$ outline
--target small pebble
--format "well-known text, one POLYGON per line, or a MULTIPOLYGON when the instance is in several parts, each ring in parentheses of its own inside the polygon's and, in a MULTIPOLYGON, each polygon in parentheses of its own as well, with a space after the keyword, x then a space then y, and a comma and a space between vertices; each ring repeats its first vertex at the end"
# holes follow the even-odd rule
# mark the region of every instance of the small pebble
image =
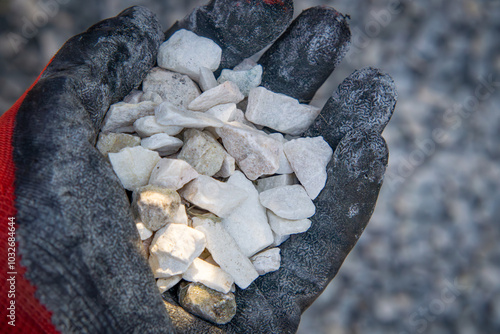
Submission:
POLYGON ((280 235, 288 235, 306 232, 311 226, 311 221, 308 219, 291 220, 280 217, 276 215, 268 209, 267 213, 269 221, 271 228, 275 234, 280 235))
POLYGON ((248 194, 243 190, 238 187, 225 183, 219 181, 205 175, 201 175, 189 183, 183 188, 180 191, 181 196, 188 201, 200 207, 213 213, 222 218, 227 217, 232 211, 236 207, 240 204, 247 198, 248 194))
POLYGON ((236 303, 234 294, 230 292, 225 294, 209 288, 199 283, 181 283, 178 294, 179 299, 179 303, 185 310, 206 320, 219 325, 229 323, 236 313, 236 303))
POLYGON ((138 189, 138 190, 133 193, 132 210, 134 213, 147 228, 153 231, 157 230, 169 223, 177 212, 180 204, 180 198, 177 192, 171 189, 152 185, 148 185, 138 189))
POLYGON ((206 67, 201 67, 199 72, 199 76, 198 83, 202 91, 204 92, 211 89, 216 87, 218 85, 215 77, 213 71, 206 67))
POLYGON ((189 104, 188 109, 193 110, 201 111, 205 111, 217 105, 221 104, 234 103, 238 103, 244 99, 243 95, 236 84, 230 81, 227 81, 222 84, 215 87, 204 92, 189 104))
POLYGON ((261 204, 259 198, 259 194, 252 182, 245 177, 240 171, 237 171, 228 179, 227 184, 233 185, 245 191, 249 195, 241 204, 232 210, 231 214, 222 220, 222 224, 226 230, 233 238, 244 255, 249 257, 261 250, 272 244, 273 240, 273 236, 266 214, 266 210, 261 204))
POLYGON ((191 264, 202 252, 206 245, 205 234, 188 226, 180 224, 169 224, 156 232, 150 248, 150 252, 149 263, 156 278, 166 278, 184 273, 191 264))
POLYGON ((284 144, 284 152, 295 174, 302 185, 306 190, 311 199, 315 199, 319 194, 326 184, 327 176, 326 168, 333 155, 333 150, 322 137, 312 137, 294 139, 284 144))
POLYGON ((167 101, 165 101, 158 106, 155 111, 156 120, 160 124, 168 126, 178 126, 190 128, 220 127, 223 126, 223 122, 213 116, 200 112, 195 112, 187 110, 184 110, 167 101))
POLYGON ((152 171, 161 158, 158 153, 144 148, 140 146, 136 146, 131 148, 128 147, 123 149, 117 153, 109 153, 108 155, 113 169, 120 180, 124 188, 128 190, 133 191, 142 186, 147 185, 152 171))
POLYGON ((210 39, 198 36, 189 30, 181 29, 176 32, 166 41, 161 45, 158 54, 158 66, 170 70, 187 75, 194 80, 198 81, 201 68, 205 67, 213 72, 219 67, 222 51, 218 45, 210 39))
POLYGON ((315 207, 312 201, 307 194, 304 188, 300 185, 291 185, 289 186, 284 186, 270 189, 260 193, 260 200, 263 206, 267 208, 280 217, 293 220, 304 219, 313 216, 315 212, 315 207))
POLYGON ((186 160, 198 173, 209 176, 212 176, 220 170, 223 162, 227 154, 223 147, 210 135, 201 131, 194 129, 188 129, 184 134, 185 143, 178 155, 178 159, 186 160))
POLYGON ((136 225, 136 227, 139 233, 141 240, 145 240, 150 238, 153 234, 153 231, 152 231, 145 226, 142 222, 137 222, 136 225))
POLYGON ((294 135, 299 135, 308 129, 319 114, 321 110, 318 108, 304 104, 300 104, 298 100, 283 94, 274 93, 262 87, 258 87, 251 90, 248 97, 248 104, 245 115, 248 120, 256 124, 263 125, 283 133, 294 135))
POLYGON ((143 138, 141 141, 141 146, 147 149, 159 152, 160 156, 165 156, 170 155, 176 152, 181 148, 183 144, 182 140, 175 137, 170 136, 164 133, 159 133, 147 138, 143 138))
POLYGON ((253 264, 260 276, 264 274, 278 270, 280 267, 281 256, 280 255, 280 249, 276 247, 269 249, 259 253, 250 258, 253 264))
POLYGON ((240 168, 250 180, 254 180, 263 175, 268 174, 274 174, 279 167, 280 148, 282 144, 264 133, 236 122, 225 123, 223 127, 216 129, 217 134, 221 137, 224 146, 229 154, 234 157, 240 168))
POLYGON ((190 102, 200 95, 200 92, 195 82, 194 82, 186 75, 169 71, 155 66, 148 74, 143 81, 142 87, 144 92, 146 93, 151 91, 156 93, 161 97, 163 101, 167 101, 179 107, 186 108, 190 102))
POLYGON ((199 176, 198 172, 189 164, 185 161, 180 159, 176 159, 162 158, 157 164, 152 171, 149 184, 159 186, 170 189, 177 190, 183 187, 187 183, 199 176))
POLYGON ((180 126, 167 126, 159 124, 156 120, 156 116, 148 116, 141 118, 134 122, 133 126, 135 131, 139 136, 143 138, 152 136, 152 135, 160 133, 164 133, 169 135, 174 136, 180 133, 184 128, 180 126))
POLYGON ((96 148, 108 159, 108 153, 117 153, 122 149, 126 147, 134 147, 140 145, 140 138, 128 134, 118 133, 101 133, 99 136, 96 144, 96 148))
POLYGON ((209 218, 201 218, 193 217, 193 226, 196 230, 200 231, 205 235, 207 242, 206 246, 216 263, 226 272, 233 277, 235 284, 244 289, 248 287, 259 275, 249 259, 241 251, 232 237, 228 233, 220 223, 216 222, 209 218))
POLYGON ((230 290, 234 282, 233 278, 219 267, 215 265, 203 260, 199 258, 196 258, 187 270, 183 273, 182 278, 187 281, 201 283, 210 288, 223 293, 228 293, 230 290))
POLYGON ((129 104, 121 102, 111 105, 104 119, 101 131, 104 133, 111 132, 134 132, 133 125, 136 120, 145 116, 154 115, 154 111, 157 105, 156 103, 150 101, 146 101, 135 104, 129 104))
POLYGON ((259 86, 261 82, 263 69, 261 65, 257 65, 250 69, 246 70, 237 70, 223 69, 217 81, 218 84, 221 84, 227 81, 231 81, 235 83, 238 87, 241 92, 245 97, 249 94, 250 90, 259 86))

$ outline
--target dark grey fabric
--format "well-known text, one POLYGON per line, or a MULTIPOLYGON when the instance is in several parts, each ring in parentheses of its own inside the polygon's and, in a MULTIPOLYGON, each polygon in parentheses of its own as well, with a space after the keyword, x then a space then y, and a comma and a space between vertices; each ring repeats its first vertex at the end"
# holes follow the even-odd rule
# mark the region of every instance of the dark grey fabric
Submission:
MULTIPOLYGON (((282 245, 282 266, 280 270, 260 277, 245 290, 236 289, 237 314, 229 324, 217 327, 186 312, 177 304, 174 290, 165 294, 163 303, 148 264, 140 255, 140 241, 132 219, 126 194, 110 166, 93 146, 105 112, 110 104, 119 100, 142 80, 155 61, 157 50, 164 36, 153 14, 143 8, 134 7, 111 19, 100 23, 67 42, 20 108, 14 133, 14 159, 16 166, 16 190, 19 228, 18 233, 22 263, 27 269, 27 277, 37 288, 37 297, 53 314, 53 322, 62 333, 170 333, 176 331, 180 333, 292 333, 296 331, 302 313, 319 295, 334 276, 363 231, 373 211, 387 163, 388 150, 378 131, 370 131, 368 125, 358 124, 361 131, 349 131, 340 142, 328 167, 328 180, 325 188, 315 201, 317 212, 309 231, 292 237, 282 245)), ((335 130, 329 122, 315 124, 315 135, 322 135, 334 146, 330 139, 335 130)), ((324 108, 322 118, 331 119, 335 109, 324 108)), ((382 90, 371 91, 369 84, 366 88, 369 96, 388 93, 382 90)), ((339 99, 347 103, 350 95, 340 95, 339 99)))
POLYGON ((64 333, 169 333, 173 331, 149 267, 139 253, 140 240, 128 208, 128 200, 125 192, 110 166, 94 146, 101 122, 110 104, 122 99, 131 89, 138 85, 155 62, 158 48, 163 39, 163 32, 154 14, 145 8, 135 7, 125 11, 116 17, 99 23, 84 33, 74 37, 65 44, 48 67, 40 81, 28 95, 17 115, 13 140, 16 171, 16 199, 19 245, 22 263, 27 269, 26 277, 37 288, 36 297, 53 313, 52 320, 58 330, 64 333))
POLYGON ((327 6, 317 6, 303 11, 279 38, 262 56, 257 62, 263 66, 263 86, 274 92, 286 94, 295 98, 302 102, 310 102, 316 92, 332 72, 347 52, 350 42, 351 35, 346 16, 327 6))
POLYGON ((374 131, 381 134, 391 118, 397 102, 397 91, 393 80, 390 75, 384 73, 378 69, 370 67, 366 67, 355 71, 345 79, 339 86, 337 90, 329 99, 323 108, 321 113, 322 117, 318 117, 305 134, 311 136, 323 135, 333 148, 334 148, 347 133, 354 130, 363 131, 374 131), (328 133, 323 132, 325 128, 331 129, 328 133))

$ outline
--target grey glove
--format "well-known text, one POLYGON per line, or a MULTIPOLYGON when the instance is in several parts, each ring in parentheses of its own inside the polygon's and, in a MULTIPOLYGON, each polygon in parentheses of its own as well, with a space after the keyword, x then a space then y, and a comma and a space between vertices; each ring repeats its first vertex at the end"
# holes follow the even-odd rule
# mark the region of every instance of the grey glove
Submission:
MULTIPOLYGON (((16 170, 16 200, 19 247, 28 280, 37 288, 36 297, 53 313, 52 322, 61 333, 202 333, 223 332, 246 333, 293 333, 297 329, 301 314, 325 289, 362 233, 373 211, 387 163, 388 149, 380 134, 390 118, 396 103, 396 93, 391 77, 369 67, 354 73, 342 83, 336 95, 329 100, 318 119, 306 136, 322 135, 336 151, 328 167, 328 184, 315 201, 317 212, 312 218, 312 226, 305 234, 295 235, 281 245, 281 267, 278 271, 261 276, 245 290, 236 289, 237 314, 229 324, 218 326, 189 314, 176 303, 176 291, 159 294, 150 268, 140 253, 141 243, 131 215, 127 195, 110 166, 94 146, 106 110, 140 83, 155 62, 157 51, 164 37, 155 15, 143 7, 131 7, 116 17, 98 23, 82 34, 72 38, 62 47, 37 84, 26 97, 17 115, 13 141, 16 170)), ((305 11, 260 59, 264 69, 263 86, 308 102, 346 52, 350 35, 345 17, 332 9, 320 7, 305 11)), ((274 40, 289 24, 293 10, 291 1, 262 0, 236 1, 220 0, 200 8, 174 26, 167 35, 180 28, 190 29, 199 35, 212 37, 223 49, 223 67, 232 67, 274 40)))

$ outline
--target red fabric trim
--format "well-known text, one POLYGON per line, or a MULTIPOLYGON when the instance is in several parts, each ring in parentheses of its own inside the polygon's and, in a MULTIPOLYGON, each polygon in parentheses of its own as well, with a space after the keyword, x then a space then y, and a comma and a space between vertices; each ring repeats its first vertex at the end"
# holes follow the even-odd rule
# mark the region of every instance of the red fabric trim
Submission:
POLYGON ((24 276, 26 269, 20 265, 17 243, 15 248, 16 254, 14 271, 9 266, 8 258, 9 238, 9 217, 15 217, 16 213, 15 206, 15 195, 14 191, 15 169, 13 158, 12 136, 14 131, 16 114, 28 92, 33 88, 40 78, 41 73, 32 85, 0 119, 0 333, 11 334, 54 334, 59 333, 51 322, 51 313, 34 297, 35 289, 24 276), (11 305, 11 301, 15 301, 15 326, 9 325, 10 320, 8 316, 11 311, 7 309, 11 305), (9 295, 11 285, 9 279, 12 275, 15 279, 15 298, 9 295), (8 274, 10 272, 18 273, 13 275, 8 274))

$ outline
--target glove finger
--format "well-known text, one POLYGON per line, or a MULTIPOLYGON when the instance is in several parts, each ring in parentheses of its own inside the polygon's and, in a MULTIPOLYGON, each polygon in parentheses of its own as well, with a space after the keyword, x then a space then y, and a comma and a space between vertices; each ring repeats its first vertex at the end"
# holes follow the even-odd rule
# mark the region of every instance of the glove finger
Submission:
POLYGON ((309 102, 319 88, 326 80, 347 52, 350 42, 351 35, 346 17, 332 8, 324 6, 320 6, 307 9, 301 13, 278 39, 262 56, 258 62, 263 68, 262 86, 276 93, 282 93, 293 97, 302 102, 309 102))
POLYGON ((54 58, 39 82, 28 94, 17 115, 13 139, 16 183, 16 200, 19 246, 22 265, 27 268, 26 278, 37 288, 36 296, 52 313, 52 322, 60 332, 98 333, 159 333, 172 332, 172 326, 159 295, 150 269, 139 253, 140 240, 129 211, 129 204, 124 189, 108 164, 94 147, 96 136, 104 115, 110 104, 122 99, 132 88, 136 87, 154 64, 163 34, 154 14, 142 7, 133 7, 112 18, 97 24, 84 33, 70 39, 54 58))
POLYGON ((397 102, 397 91, 393 80, 388 74, 384 73, 378 69, 370 67, 366 67, 355 71, 344 80, 339 86, 336 92, 329 99, 323 108, 320 115, 310 127, 304 135, 312 137, 321 135, 330 145, 334 149, 345 135, 349 132, 354 130, 363 131, 374 131, 381 134, 391 118, 397 102))
POLYGON ((177 22, 165 33, 167 38, 180 29, 187 29, 197 34, 211 39, 222 48, 222 60, 216 75, 224 68, 232 68, 246 58, 251 56, 264 48, 277 38, 291 22, 293 15, 293 0, 212 0, 207 6, 198 7, 182 20, 177 22))

